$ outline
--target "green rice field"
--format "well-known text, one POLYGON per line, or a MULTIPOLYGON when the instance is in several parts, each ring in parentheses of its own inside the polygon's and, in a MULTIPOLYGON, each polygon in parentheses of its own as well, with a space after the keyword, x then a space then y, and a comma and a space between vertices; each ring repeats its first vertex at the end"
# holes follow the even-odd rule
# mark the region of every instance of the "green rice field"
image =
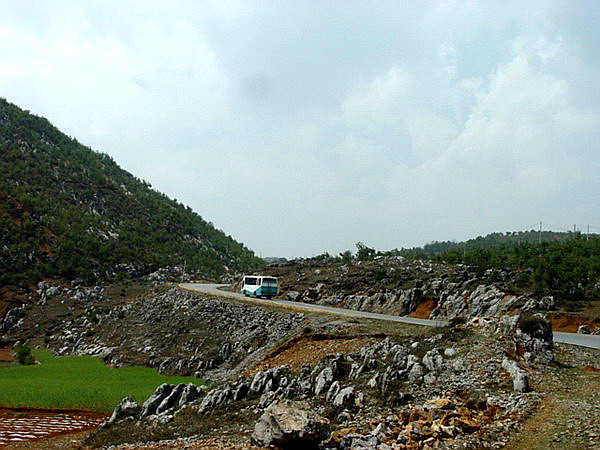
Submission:
POLYGON ((140 404, 152 394, 158 385, 165 383, 175 384, 186 383, 203 384, 202 380, 191 377, 169 376, 161 375, 152 368, 143 367, 107 368, 100 358, 88 356, 72 356, 56 357, 47 351, 33 351, 35 359, 41 363, 36 365, 0 367, 0 406, 64 409, 88 409, 109 412, 126 396, 131 396, 140 404))

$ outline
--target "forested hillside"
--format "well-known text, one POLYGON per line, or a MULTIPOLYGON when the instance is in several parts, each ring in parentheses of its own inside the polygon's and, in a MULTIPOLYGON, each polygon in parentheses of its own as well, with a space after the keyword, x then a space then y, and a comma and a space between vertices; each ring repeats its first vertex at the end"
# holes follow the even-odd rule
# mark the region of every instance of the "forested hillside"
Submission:
POLYGON ((445 241, 434 241, 426 244, 422 247, 402 250, 405 254, 413 253, 419 255, 427 255, 429 256, 448 252, 454 250, 467 251, 506 246, 512 246, 522 244, 536 244, 544 242, 555 242, 567 240, 579 236, 580 233, 529 230, 531 231, 499 232, 491 233, 487 235, 474 238, 463 242, 445 241))
POLYGON ((519 274, 515 289, 532 291, 536 295, 553 295, 562 305, 574 306, 588 300, 600 300, 600 238, 597 234, 585 235, 578 233, 539 232, 533 231, 496 233, 462 242, 434 242, 418 248, 395 250, 389 253, 410 257, 430 259, 451 263, 461 263, 477 267, 481 274, 492 268, 508 268, 517 270, 519 274))
POLYGON ((152 189, 150 185, 120 168, 108 155, 95 152, 62 133, 49 122, 0 99, 0 278, 0 284, 27 284, 45 277, 94 279, 114 275, 124 271, 146 273, 160 267, 186 264, 188 269, 197 271, 216 278, 229 270, 247 270, 261 265, 261 261, 250 250, 203 219, 189 208, 152 189))

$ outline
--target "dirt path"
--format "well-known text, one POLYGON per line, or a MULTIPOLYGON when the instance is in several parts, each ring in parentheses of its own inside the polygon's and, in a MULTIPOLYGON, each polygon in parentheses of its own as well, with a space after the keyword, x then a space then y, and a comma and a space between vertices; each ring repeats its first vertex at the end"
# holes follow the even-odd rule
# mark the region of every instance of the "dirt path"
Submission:
POLYGON ((554 378, 554 392, 546 397, 537 413, 528 419, 524 424, 520 433, 515 436, 506 448, 516 450, 545 449, 565 450, 600 449, 600 359, 597 364, 571 368, 567 370, 563 370, 563 374, 554 378))

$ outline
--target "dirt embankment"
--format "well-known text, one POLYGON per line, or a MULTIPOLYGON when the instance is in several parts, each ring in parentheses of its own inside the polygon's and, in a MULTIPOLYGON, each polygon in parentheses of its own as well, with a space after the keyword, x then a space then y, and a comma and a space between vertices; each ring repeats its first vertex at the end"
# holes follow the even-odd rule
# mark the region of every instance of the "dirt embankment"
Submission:
POLYGON ((553 331, 576 333, 581 325, 587 325, 592 332, 595 330, 600 329, 600 318, 591 318, 583 317, 578 315, 565 313, 563 314, 556 313, 548 316, 548 320, 552 323, 553 331))

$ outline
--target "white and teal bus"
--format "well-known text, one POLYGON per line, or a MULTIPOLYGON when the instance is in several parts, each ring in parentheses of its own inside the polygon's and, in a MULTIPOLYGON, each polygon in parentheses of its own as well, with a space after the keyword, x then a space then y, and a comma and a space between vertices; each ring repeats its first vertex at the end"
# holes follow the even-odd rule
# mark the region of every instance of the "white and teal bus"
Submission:
POLYGON ((241 293, 246 296, 263 297, 270 299, 278 294, 278 285, 277 278, 257 275, 252 275, 248 276, 244 276, 242 280, 241 289, 241 293))

